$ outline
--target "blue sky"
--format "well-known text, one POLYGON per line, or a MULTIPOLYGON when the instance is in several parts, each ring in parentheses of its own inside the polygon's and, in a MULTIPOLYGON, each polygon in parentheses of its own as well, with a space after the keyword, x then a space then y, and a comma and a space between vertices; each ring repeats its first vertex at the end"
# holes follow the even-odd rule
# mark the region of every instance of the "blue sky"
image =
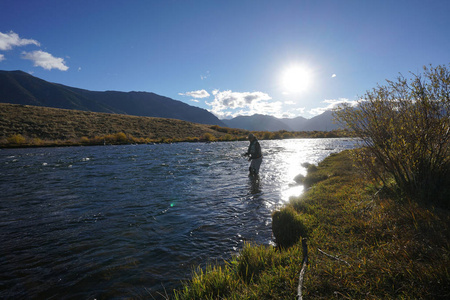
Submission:
POLYGON ((450 0, 405 0, 267 1, 202 0, 196 1, 80 0, 74 1, 52 0, 0 0, 0 70, 22 70, 48 81, 90 90, 143 91, 152 92, 207 109, 222 118, 259 113, 279 117, 314 116, 342 102, 356 101, 364 92, 401 74, 410 77, 409 72, 420 73, 424 65, 450 64, 450 0))

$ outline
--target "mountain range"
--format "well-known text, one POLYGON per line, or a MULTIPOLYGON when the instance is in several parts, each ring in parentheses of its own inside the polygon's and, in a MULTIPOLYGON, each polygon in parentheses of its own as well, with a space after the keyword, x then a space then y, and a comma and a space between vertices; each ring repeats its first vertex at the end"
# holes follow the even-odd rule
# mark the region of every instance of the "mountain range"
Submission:
POLYGON ((301 117, 290 119, 285 118, 281 119, 266 115, 241 116, 226 120, 221 120, 207 110, 189 105, 183 102, 149 92, 92 91, 49 82, 33 76, 23 71, 0 71, 0 102, 5 103, 40 106, 97 112, 101 112, 130 115, 177 119, 195 123, 206 124, 257 131, 276 131, 280 130, 295 131, 330 131, 338 128, 337 124, 333 124, 331 112, 327 111, 321 115, 308 119, 301 117))
POLYGON ((339 125, 333 123, 333 118, 332 111, 325 111, 325 112, 310 119, 307 119, 303 117, 289 118, 284 118, 280 119, 272 116, 256 114, 252 116, 240 116, 227 120, 222 120, 228 127, 244 129, 252 131, 277 131, 281 130, 294 131, 331 131, 339 128, 339 125))
POLYGON ((211 113, 204 109, 188 105, 183 102, 148 92, 129 92, 107 91, 102 92, 86 90, 48 82, 21 71, 0 71, 0 102, 5 103, 40 106, 58 108, 97 112, 102 112, 131 115, 177 119, 196 123, 227 126, 211 113))

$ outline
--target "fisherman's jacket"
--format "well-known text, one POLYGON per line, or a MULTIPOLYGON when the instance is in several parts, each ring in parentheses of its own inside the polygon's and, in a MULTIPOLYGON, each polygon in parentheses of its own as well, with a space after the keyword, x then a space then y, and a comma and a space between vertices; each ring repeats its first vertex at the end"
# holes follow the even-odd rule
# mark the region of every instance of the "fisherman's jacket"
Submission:
POLYGON ((263 156, 262 155, 262 154, 260 145, 258 141, 259 140, 254 139, 250 144, 247 152, 250 156, 251 159, 257 159, 263 156))

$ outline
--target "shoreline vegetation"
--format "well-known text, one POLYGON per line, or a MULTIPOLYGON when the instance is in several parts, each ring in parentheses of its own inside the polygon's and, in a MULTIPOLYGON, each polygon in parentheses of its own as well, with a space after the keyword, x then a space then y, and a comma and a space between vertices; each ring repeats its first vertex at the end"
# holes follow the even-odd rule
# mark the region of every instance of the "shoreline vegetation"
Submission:
POLYGON ((424 73, 407 78, 400 76, 367 92, 356 107, 346 104, 334 111, 336 119, 363 141, 364 147, 330 155, 318 165, 307 165, 307 177, 298 176, 294 179, 308 188, 302 196, 290 199, 289 203, 272 214, 272 230, 277 247, 247 244, 239 254, 223 264, 210 265, 194 272, 191 280, 185 283, 182 289, 174 291, 174 299, 304 299, 342 298, 347 299, 450 299, 450 168, 450 67, 442 66, 424 66, 424 73))
MULTIPOLYGON (((0 103, 0 147, 5 148, 35 147, 74 146, 136 144, 187 142, 205 142, 246 140, 250 131, 239 129, 227 128, 216 125, 207 125, 172 119, 101 113, 33 106, 0 103)), ((282 130, 275 132, 251 132, 261 139, 314 138, 326 138, 351 137, 350 132, 343 130, 338 130, 327 132, 314 131, 290 132, 282 130)))
POLYGON ((295 299, 300 289, 305 299, 340 298, 347 299, 447 299, 450 295, 450 211, 398 197, 366 177, 355 166, 355 155, 360 149, 330 155, 317 166, 311 164, 303 182, 309 189, 300 197, 292 197, 285 207, 273 213, 272 227, 277 247, 252 244, 247 244, 239 254, 222 263, 210 264, 202 269, 194 269, 192 278, 172 295, 162 295, 167 299, 295 299), (308 259, 300 287, 299 278, 305 253, 302 241, 306 242, 308 259))

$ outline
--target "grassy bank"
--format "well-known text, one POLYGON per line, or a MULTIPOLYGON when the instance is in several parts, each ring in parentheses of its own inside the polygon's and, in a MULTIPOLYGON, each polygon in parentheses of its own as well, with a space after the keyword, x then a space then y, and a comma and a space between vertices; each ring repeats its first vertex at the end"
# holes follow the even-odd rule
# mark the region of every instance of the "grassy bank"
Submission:
MULTIPOLYGON (((209 125, 197 124, 179 120, 171 119, 145 117, 71 110, 32 106, 0 104, 0 143, 1 147, 31 146, 85 145, 163 142, 191 141, 219 139, 227 134, 213 129, 209 125)), ((245 137, 245 131, 241 130, 234 132, 240 136, 245 137)))
MULTIPOLYGON (((215 125, 198 124, 174 119, 170 119, 101 113, 33 106, 16 105, 0 103, 0 147, 14 147, 92 145, 142 143, 200 142, 246 140, 249 131, 222 127, 215 125)), ((276 132, 253 132, 259 139, 308 138, 341 137, 350 135, 345 131, 319 132, 295 132, 280 131, 276 132)))
POLYGON ((308 262, 302 286, 302 293, 305 299, 341 298, 346 299, 446 299, 450 296, 450 211, 421 206, 417 203, 397 198, 377 189, 354 168, 351 152, 347 151, 329 157, 316 167, 311 166, 305 181, 313 187, 298 199, 292 198, 287 206, 273 215, 273 230, 278 243, 284 247, 278 249, 259 245, 247 245, 238 256, 225 263, 210 266, 205 270, 196 270, 191 281, 180 290, 175 292, 174 299, 294 299, 297 295, 303 256, 301 239, 306 238, 308 249, 308 262))

